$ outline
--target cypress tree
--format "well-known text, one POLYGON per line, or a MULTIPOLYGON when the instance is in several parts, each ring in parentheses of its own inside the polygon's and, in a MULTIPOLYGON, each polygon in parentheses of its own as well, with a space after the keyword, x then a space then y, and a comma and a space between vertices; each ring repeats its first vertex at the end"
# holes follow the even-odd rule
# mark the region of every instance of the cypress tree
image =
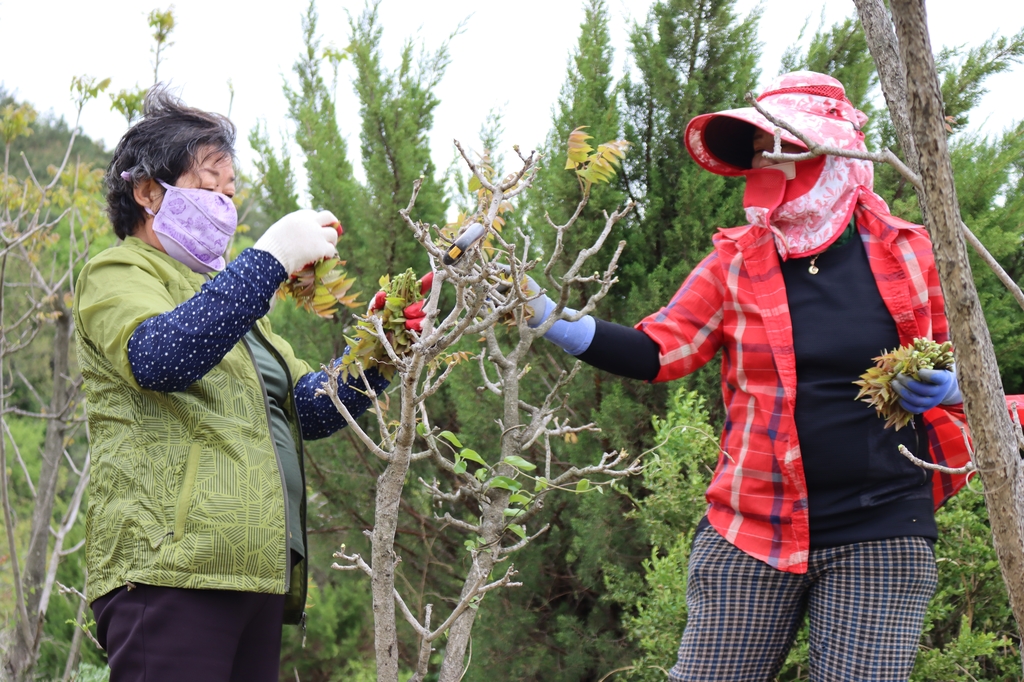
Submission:
POLYGON ((304 165, 308 175, 309 192, 313 208, 332 210, 347 229, 360 224, 359 208, 362 202, 363 191, 355 179, 352 167, 347 156, 347 145, 338 128, 334 98, 322 75, 323 56, 317 31, 318 18, 315 2, 311 0, 302 23, 305 49, 293 67, 299 83, 296 89, 286 85, 284 89, 289 105, 289 116, 296 125, 295 140, 304 153, 304 165))
MULTIPOLYGON (((742 97, 755 86, 758 75, 759 45, 756 32, 759 10, 738 18, 733 0, 661 0, 652 7, 645 23, 635 26, 630 39, 635 72, 627 74, 622 85, 626 104, 625 135, 635 144, 627 159, 627 192, 642 206, 627 230, 627 248, 620 275, 622 291, 614 320, 631 324, 668 302, 693 267, 710 251, 714 229, 743 224, 742 181, 714 175, 698 167, 688 155, 684 142, 685 125, 696 115, 746 105, 742 97)), ((683 381, 706 395, 713 421, 722 421, 719 369, 710 365, 683 381)), ((663 413, 665 390, 645 387, 631 389, 648 408, 647 412, 663 413)), ((630 417, 638 416, 618 401, 603 406, 603 417, 625 412, 630 417)), ((635 418, 630 422, 647 424, 647 418, 635 418)))
POLYGON ((380 45, 382 31, 378 18, 378 3, 373 3, 357 18, 350 20, 352 43, 348 49, 356 70, 354 89, 359 98, 362 127, 360 137, 362 162, 368 184, 364 234, 360 235, 359 261, 364 272, 382 274, 386 272, 399 273, 410 267, 423 272, 427 267, 426 254, 415 241, 398 212, 407 207, 414 180, 423 177, 423 186, 411 217, 417 220, 443 225, 447 204, 443 184, 435 178, 436 170, 430 155, 428 135, 433 122, 433 112, 439 102, 433 92, 450 60, 447 43, 417 61, 414 54, 415 44, 410 40, 403 45, 399 69, 391 72, 383 66, 380 45))
POLYGON ((298 197, 295 187, 295 178, 291 166, 291 160, 286 154, 286 149, 282 149, 280 157, 276 154, 270 141, 268 132, 257 125, 249 134, 249 144, 257 154, 255 165, 261 180, 256 187, 256 197, 262 209, 269 214, 271 220, 275 220, 282 216, 299 209, 298 197))

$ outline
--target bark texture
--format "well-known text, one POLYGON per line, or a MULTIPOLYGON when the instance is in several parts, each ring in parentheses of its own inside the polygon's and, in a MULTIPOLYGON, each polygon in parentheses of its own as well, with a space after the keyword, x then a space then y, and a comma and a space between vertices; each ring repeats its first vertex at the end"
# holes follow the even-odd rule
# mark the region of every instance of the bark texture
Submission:
POLYGON ((31 524, 29 545, 26 553, 22 587, 25 600, 26 626, 18 629, 8 660, 16 679, 28 679, 38 658, 47 604, 42 601, 43 596, 50 597, 52 584, 48 585, 48 551, 56 490, 68 426, 67 413, 73 409, 75 388, 69 379, 69 358, 73 325, 70 313, 58 298, 55 304, 58 314, 54 323, 54 336, 51 360, 53 387, 48 412, 50 417, 46 430, 41 456, 41 468, 36 487, 36 497, 31 524))
POLYGON ((882 0, 854 0, 867 42, 878 72, 884 97, 908 166, 916 174, 920 173, 919 159, 909 117, 906 74, 900 52, 899 44, 889 12, 882 0))
POLYGON ((401 499, 409 466, 415 426, 411 396, 415 395, 415 375, 403 377, 402 389, 403 420, 398 432, 391 460, 377 480, 374 528, 372 534, 372 575, 371 579, 374 619, 377 679, 382 681, 397 682, 399 673, 399 652, 397 632, 395 597, 395 567, 398 559, 394 549, 401 499))
MULTIPOLYGON (((519 410, 519 357, 523 350, 522 346, 509 357, 509 365, 503 372, 504 406, 502 423, 504 427, 501 443, 501 455, 503 460, 512 455, 519 455, 522 449, 518 434, 521 421, 519 410)), ((439 682, 458 682, 464 674, 465 658, 477 612, 477 608, 468 608, 459 616, 450 629, 446 649, 439 676, 439 682)), ((503 513, 510 495, 506 490, 490 488, 487 501, 482 501, 482 512, 480 525, 481 537, 488 547, 499 547, 506 524, 503 513)), ((460 596, 460 600, 467 598, 480 586, 486 582, 498 559, 492 551, 486 550, 477 553, 465 580, 460 596)), ((499 465, 498 474, 509 475, 515 474, 508 465, 499 465)))
POLYGON ((1024 621, 1024 483, 1016 438, 1007 410, 995 355, 974 282, 963 237, 959 208, 947 146, 941 90, 928 32, 923 0, 891 0, 892 12, 905 78, 910 128, 917 151, 922 185, 919 195, 925 222, 931 233, 953 343, 957 350, 958 376, 973 440, 976 464, 984 482, 985 496, 997 554, 1019 631, 1024 621))

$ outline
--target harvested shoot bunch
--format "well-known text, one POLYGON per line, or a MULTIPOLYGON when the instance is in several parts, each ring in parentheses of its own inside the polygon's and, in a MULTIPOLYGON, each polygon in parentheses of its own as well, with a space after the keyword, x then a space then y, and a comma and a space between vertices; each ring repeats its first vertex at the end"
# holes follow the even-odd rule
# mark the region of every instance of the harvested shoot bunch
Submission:
POLYGON ((925 338, 916 338, 912 343, 874 358, 876 366, 869 369, 853 384, 862 387, 855 399, 861 400, 874 407, 879 416, 886 418, 885 427, 894 426, 897 431, 911 422, 913 415, 905 410, 899 403, 900 397, 892 386, 893 379, 900 373, 919 381, 918 371, 922 369, 949 369, 954 363, 951 343, 947 342, 941 344, 925 338))
MULTIPOLYGON (((382 291, 378 293, 373 302, 368 317, 375 316, 380 319, 383 330, 396 355, 400 357, 406 353, 414 342, 409 326, 415 329, 418 325, 407 325, 406 309, 424 300, 425 293, 429 292, 432 279, 431 274, 419 281, 414 271, 410 269, 392 278, 385 274, 379 281, 382 291)), ((370 319, 362 319, 357 322, 354 337, 345 337, 350 350, 341 360, 341 375, 345 380, 351 375, 358 375, 359 367, 366 369, 377 366, 381 374, 390 381, 395 370, 383 345, 376 335, 375 326, 370 319)))
MULTIPOLYGON (((326 319, 333 319, 340 305, 351 309, 362 305, 358 300, 359 292, 348 294, 356 279, 347 277, 345 271, 341 268, 345 263, 337 258, 327 258, 306 264, 300 271, 293 274, 278 288, 277 295, 283 299, 290 297, 294 299, 297 305, 326 319)), ((340 238, 343 233, 343 229, 339 222, 332 225, 340 238)))
POLYGON ((324 318, 333 319, 339 307, 354 308, 360 307, 362 303, 358 302, 359 292, 348 294, 356 278, 346 277, 346 272, 340 267, 345 263, 336 258, 328 258, 307 265, 284 282, 278 290, 277 295, 283 299, 290 297, 294 299, 297 305, 324 318))

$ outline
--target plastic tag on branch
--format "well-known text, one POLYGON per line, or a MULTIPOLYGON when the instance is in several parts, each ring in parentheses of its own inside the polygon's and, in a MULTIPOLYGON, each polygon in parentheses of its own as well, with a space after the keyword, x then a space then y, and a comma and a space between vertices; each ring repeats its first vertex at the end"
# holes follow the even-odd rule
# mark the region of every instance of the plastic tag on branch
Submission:
POLYGON ((585 126, 580 126, 573 130, 569 137, 567 148, 566 170, 574 170, 580 180, 582 189, 587 192, 592 184, 609 183, 616 176, 616 168, 621 167, 621 162, 631 143, 625 140, 615 140, 599 144, 596 150, 586 141, 593 138, 584 132, 585 126))
POLYGON ((913 343, 885 353, 875 358, 876 366, 870 368, 853 383, 861 388, 855 399, 860 400, 874 407, 879 416, 886 418, 885 428, 894 426, 897 431, 912 421, 914 415, 907 411, 899 403, 900 397, 891 384, 898 374, 904 374, 919 381, 918 371, 922 369, 948 369, 954 364, 951 342, 940 343, 924 338, 915 338, 913 343))

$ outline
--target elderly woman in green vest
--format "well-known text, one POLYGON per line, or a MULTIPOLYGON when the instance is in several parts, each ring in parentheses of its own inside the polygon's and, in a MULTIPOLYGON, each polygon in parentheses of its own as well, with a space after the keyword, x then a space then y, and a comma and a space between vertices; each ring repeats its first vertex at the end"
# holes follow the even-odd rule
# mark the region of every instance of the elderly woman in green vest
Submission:
MULTIPOLYGON (((147 98, 144 116, 119 142, 107 173, 109 218, 122 243, 99 254, 80 272, 74 304, 78 354, 85 382, 93 461, 87 520, 88 595, 115 680, 266 681, 277 680, 282 623, 304 623, 306 575, 305 488, 302 460, 303 440, 325 437, 345 424, 329 399, 315 393, 326 377, 298 358, 265 318, 275 291, 286 278, 310 262, 336 254, 337 219, 327 211, 299 210, 280 219, 251 247, 227 265, 222 258, 235 227, 234 125, 222 116, 187 107, 164 90, 156 87, 147 98)), ((343 398, 354 415, 369 407, 365 386, 342 386, 343 398)), ((372 390, 383 390, 387 383, 372 370, 368 375, 372 390)))

